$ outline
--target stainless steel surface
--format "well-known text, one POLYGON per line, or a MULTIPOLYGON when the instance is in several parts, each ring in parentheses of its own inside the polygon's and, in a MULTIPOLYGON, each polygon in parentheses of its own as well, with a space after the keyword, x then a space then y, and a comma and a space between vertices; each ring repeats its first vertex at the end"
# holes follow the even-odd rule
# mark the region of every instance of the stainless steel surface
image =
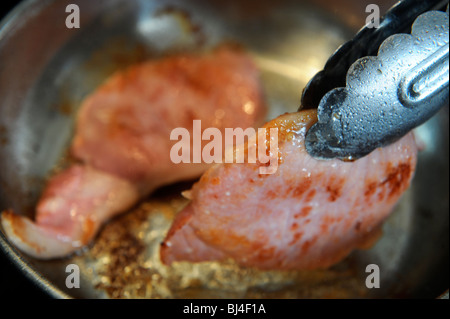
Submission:
MULTIPOLYGON (((83 98, 115 70, 145 59, 158 57, 167 53, 188 50, 203 50, 228 41, 241 43, 249 50, 261 70, 267 100, 270 107, 268 119, 298 108, 301 90, 339 45, 352 38, 356 30, 326 5, 294 0, 272 1, 141 0, 55 1, 26 1, 3 21, 0 27, 0 190, 0 209, 11 208, 22 214, 32 216, 34 206, 46 179, 55 167, 62 165, 71 136, 77 108, 83 98), (65 28, 65 6, 77 2, 81 11, 81 26, 79 30, 65 28)), ((54 296, 87 298, 104 297, 155 297, 174 298, 217 297, 330 298, 423 297, 436 298, 448 288, 448 107, 418 129, 418 137, 426 147, 420 154, 418 169, 413 184, 385 225, 383 237, 371 250, 355 252, 343 262, 327 270, 304 272, 263 272, 251 269, 242 269, 231 263, 181 264, 175 267, 165 267, 156 258, 158 243, 184 199, 178 195, 187 185, 178 185, 160 190, 141 204, 138 208, 115 219, 106 225, 94 243, 76 256, 52 261, 39 261, 23 255, 0 236, 2 247, 20 268, 54 296), (381 272, 381 289, 367 289, 365 285, 365 266, 370 263, 378 264, 381 272), (65 286, 66 266, 73 263, 79 265, 81 272, 80 289, 70 289, 65 286)), ((343 13, 354 9, 352 2, 344 0, 341 6, 343 13)), ((358 16, 364 22, 366 13, 362 10, 358 16)))
POLYGON ((377 56, 370 56, 359 59, 350 67, 347 74, 346 87, 337 88, 327 93, 320 102, 318 109, 318 122, 308 132, 306 142, 307 151, 314 157, 323 158, 357 159, 368 154, 376 148, 385 146, 397 140, 416 127, 422 124, 436 114, 441 107, 448 105, 449 91, 448 60, 449 36, 448 32, 449 22, 448 13, 440 11, 429 11, 419 16, 413 24, 411 34, 396 34, 389 37, 381 44, 377 56))

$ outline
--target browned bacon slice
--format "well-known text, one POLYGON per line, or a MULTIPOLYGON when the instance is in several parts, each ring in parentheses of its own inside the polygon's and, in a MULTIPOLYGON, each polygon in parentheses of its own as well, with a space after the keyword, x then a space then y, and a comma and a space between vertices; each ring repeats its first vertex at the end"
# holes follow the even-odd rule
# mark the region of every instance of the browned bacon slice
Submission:
POLYGON ((79 113, 76 133, 72 149, 73 155, 96 168, 135 182, 146 192, 164 184, 197 177, 207 168, 201 164, 177 165, 171 162, 170 151, 174 143, 170 139, 171 131, 175 128, 185 128, 192 132, 193 120, 201 120, 202 128, 213 127, 221 129, 240 127, 244 128, 257 126, 264 120, 265 110, 258 71, 252 61, 243 51, 223 47, 210 54, 200 55, 179 55, 134 66, 113 76, 91 96, 86 99, 79 113))
POLYGON ((305 132, 316 120, 315 110, 283 115, 265 125, 279 129, 279 165, 275 174, 262 176, 259 170, 260 164, 217 164, 208 170, 190 192, 191 202, 176 218, 161 247, 161 258, 166 265, 176 261, 187 261, 196 262, 231 258, 241 265, 267 269, 307 269, 327 267, 341 260, 356 248, 361 248, 373 242, 382 224, 409 185, 415 171, 417 150, 412 132, 393 145, 375 151, 365 157, 353 162, 334 160, 319 161, 309 156, 304 147, 305 132))
POLYGON ((255 127, 263 120, 265 111, 258 71, 248 56, 240 50, 223 47, 209 54, 199 55, 179 55, 140 64, 114 74, 100 87, 84 101, 79 113, 72 149, 73 156, 82 162, 51 178, 38 204, 34 222, 8 210, 1 215, 1 221, 8 238, 18 247, 30 255, 40 258, 50 258, 61 257, 74 251, 91 241, 102 224, 111 217, 130 208, 142 197, 165 184, 197 177, 208 167, 204 164, 174 164, 170 158, 170 151, 175 141, 170 140, 171 130, 178 127, 192 130, 193 120, 201 120, 202 127, 214 127, 223 131, 228 127, 255 127))

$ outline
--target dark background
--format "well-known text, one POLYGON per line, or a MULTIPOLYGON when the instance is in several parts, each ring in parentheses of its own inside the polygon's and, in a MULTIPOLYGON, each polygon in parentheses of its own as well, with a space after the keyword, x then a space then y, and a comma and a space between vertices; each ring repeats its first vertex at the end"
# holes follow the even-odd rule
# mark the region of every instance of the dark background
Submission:
MULTIPOLYGON (((0 249, 0 300, 7 298, 11 299, 26 298, 37 298, 41 299, 50 297, 46 293, 42 291, 33 283, 8 259, 4 253, 0 249)), ((21 1, 1 0, 0 5, 0 20, 2 20, 7 13, 21 1)), ((0 68, 2 62, 0 60, 0 68)))

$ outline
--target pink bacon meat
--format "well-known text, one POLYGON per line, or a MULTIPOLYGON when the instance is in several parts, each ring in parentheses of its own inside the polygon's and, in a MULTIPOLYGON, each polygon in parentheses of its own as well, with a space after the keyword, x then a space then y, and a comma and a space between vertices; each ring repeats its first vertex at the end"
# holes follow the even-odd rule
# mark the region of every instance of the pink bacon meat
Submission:
POLYGON ((88 166, 74 165, 51 179, 48 184, 36 208, 36 218, 35 222, 9 211, 2 213, 2 225, 8 238, 20 249, 30 255, 45 259, 64 256, 89 243, 104 221, 134 205, 139 198, 137 190, 130 182, 94 169, 88 166))
POLYGON ((112 77, 92 95, 86 99, 78 115, 77 129, 72 148, 73 155, 98 169, 134 182, 146 193, 162 185, 185 179, 197 178, 208 167, 204 164, 173 164, 170 157, 170 151, 174 143, 170 138, 171 131, 175 128, 185 128, 192 132, 193 120, 201 120, 202 127, 215 127, 223 130, 229 127, 254 127, 264 121, 265 111, 258 71, 248 56, 239 50, 225 47, 203 56, 181 55, 146 63, 132 67, 112 77))
POLYGON ((130 208, 140 199, 162 185, 198 177, 208 166, 204 164, 174 164, 170 158, 170 151, 175 141, 170 140, 171 129, 180 127, 192 130, 193 120, 202 120, 202 127, 216 127, 222 131, 227 127, 255 127, 264 119, 265 111, 258 71, 248 56, 241 49, 222 47, 208 54, 200 55, 178 55, 130 67, 113 75, 83 102, 79 113, 71 153, 83 164, 75 165, 51 178, 37 206, 35 222, 7 210, 1 216, 1 222, 8 239, 23 251, 37 258, 55 258, 67 255, 87 244, 93 239, 103 223, 113 216, 130 208))
POLYGON ((271 175, 259 175, 260 164, 218 164, 210 168, 193 187, 190 193, 192 200, 184 210, 179 213, 160 248, 161 258, 166 265, 176 261, 197 262, 232 258, 240 265, 265 269, 308 269, 329 267, 346 257, 353 249, 366 247, 376 239, 382 224, 411 182, 416 166, 417 149, 412 132, 391 146, 378 149, 365 157, 353 162, 345 162, 337 160, 318 161, 307 154, 304 145, 305 132, 316 120, 315 110, 283 115, 265 125, 266 128, 278 128, 279 164, 277 171, 271 175))

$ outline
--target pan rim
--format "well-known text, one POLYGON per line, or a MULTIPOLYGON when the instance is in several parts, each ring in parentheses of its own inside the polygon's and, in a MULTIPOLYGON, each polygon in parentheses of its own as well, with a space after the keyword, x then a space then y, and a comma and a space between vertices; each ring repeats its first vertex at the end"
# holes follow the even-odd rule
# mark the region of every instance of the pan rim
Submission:
POLYGON ((57 299, 72 299, 72 297, 65 293, 54 285, 47 279, 18 252, 6 239, 2 230, 0 233, 0 245, 1 251, 5 254, 8 259, 12 261, 16 268, 18 268, 25 277, 38 287, 45 292, 51 297, 57 299))
MULTIPOLYGON (((25 277, 42 290, 47 293, 50 297, 58 299, 70 299, 72 298, 54 285, 49 281, 29 262, 9 243, 4 234, 4 230, 0 228, 0 249, 5 256, 13 263, 15 267, 19 269, 21 273, 25 275, 25 277)), ((33 10, 33 6, 40 4, 43 8, 48 2, 43 3, 36 0, 25 0, 18 3, 0 22, 0 42, 4 39, 8 32, 12 28, 13 28, 19 18, 28 10, 33 10)))

